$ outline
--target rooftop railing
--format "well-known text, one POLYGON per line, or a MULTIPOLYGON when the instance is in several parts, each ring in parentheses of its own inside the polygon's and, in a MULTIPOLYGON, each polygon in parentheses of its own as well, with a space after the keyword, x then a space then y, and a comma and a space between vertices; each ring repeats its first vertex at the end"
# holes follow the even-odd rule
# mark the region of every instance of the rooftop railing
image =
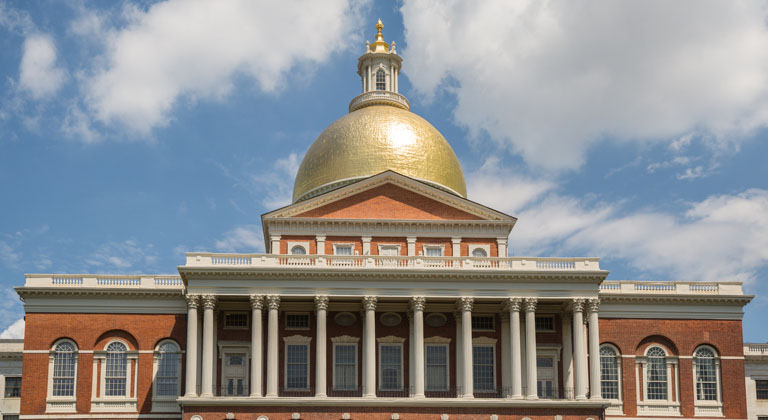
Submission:
POLYGON ((673 281, 658 282, 644 281, 603 281, 599 287, 601 295, 627 294, 672 295, 743 295, 742 284, 735 282, 695 282, 673 281))
POLYGON ((169 275, 151 276, 127 275, 79 275, 31 274, 26 277, 25 287, 60 287, 89 288, 154 289, 183 289, 183 283, 180 276, 169 275))
POLYGON ((225 254, 203 253, 187 253, 186 267, 254 267, 275 268, 360 269, 394 269, 488 270, 553 271, 599 271, 599 258, 550 258, 522 257, 508 258, 486 257, 443 257, 421 256, 387 256, 371 255, 367 256, 351 255, 293 255, 271 254, 225 254))
POLYGON ((768 356, 768 343, 744 343, 744 356, 768 356))
POLYGON ((396 106, 408 110, 410 109, 409 101, 401 94, 389 91, 372 91, 363 93, 352 99, 349 105, 349 112, 352 112, 356 110, 367 106, 379 104, 387 104, 396 106))

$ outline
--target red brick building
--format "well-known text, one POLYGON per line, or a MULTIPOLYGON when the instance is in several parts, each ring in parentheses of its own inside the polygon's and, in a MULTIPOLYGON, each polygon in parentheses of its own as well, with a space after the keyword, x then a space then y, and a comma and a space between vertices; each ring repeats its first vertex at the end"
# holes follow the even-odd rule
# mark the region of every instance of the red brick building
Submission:
POLYGON ((396 91, 401 59, 382 38, 380 32, 358 62, 364 91, 350 103, 350 113, 332 124, 310 147, 296 177, 293 204, 262 215, 266 252, 262 254, 188 253, 177 275, 28 275, 24 286, 17 288, 26 310, 21 418, 113 419, 117 418, 220 419, 625 419, 644 418, 747 419, 741 317, 749 300, 738 283, 657 282, 610 282, 598 258, 508 258, 507 241, 517 219, 466 199, 466 188, 458 159, 439 131, 410 111, 408 101, 396 91))

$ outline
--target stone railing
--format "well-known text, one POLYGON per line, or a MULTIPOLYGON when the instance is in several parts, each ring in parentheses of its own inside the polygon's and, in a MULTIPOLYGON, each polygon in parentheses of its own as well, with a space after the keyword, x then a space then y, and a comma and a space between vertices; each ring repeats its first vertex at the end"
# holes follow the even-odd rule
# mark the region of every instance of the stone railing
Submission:
POLYGON ((509 270, 532 271, 599 271, 599 258, 542 258, 450 257, 398 256, 291 255, 273 254, 225 254, 203 253, 187 253, 186 267, 243 267, 284 268, 347 269, 409 269, 472 270, 509 270))
POLYGON ((768 343, 745 343, 743 350, 745 356, 768 356, 768 343))
POLYGON ((681 294, 688 295, 743 295, 741 284, 736 282, 688 282, 668 281, 664 282, 638 281, 604 281, 599 287, 601 294, 648 294, 677 295, 681 294))
POLYGON ((168 275, 157 275, 153 276, 137 275, 79 275, 31 274, 26 277, 25 287, 60 287, 83 288, 119 288, 152 289, 183 289, 183 283, 180 276, 168 275))
POLYGON ((381 104, 385 104, 394 106, 408 110, 410 109, 409 101, 401 94, 389 91, 372 91, 361 94, 352 99, 349 105, 349 112, 368 106, 381 104))

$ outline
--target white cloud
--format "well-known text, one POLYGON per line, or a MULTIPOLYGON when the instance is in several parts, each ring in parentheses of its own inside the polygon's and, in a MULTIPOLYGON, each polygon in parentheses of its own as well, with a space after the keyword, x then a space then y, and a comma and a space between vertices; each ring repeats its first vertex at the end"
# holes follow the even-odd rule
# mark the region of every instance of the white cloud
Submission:
MULTIPOLYGON (((291 69, 324 61, 332 54, 347 47, 356 41, 353 31, 359 27, 361 9, 368 3, 364 0, 348 0, 281 2, 240 0, 224 2, 209 0, 170 0, 154 4, 145 11, 134 9, 125 14, 130 18, 128 25, 105 33, 106 47, 103 63, 85 83, 88 88, 86 100, 95 120, 107 123, 119 122, 140 134, 148 134, 153 128, 165 125, 171 120, 170 112, 180 102, 223 98, 230 92, 237 78, 244 76, 255 81, 258 88, 267 92, 276 91, 291 69)), ((77 26, 78 31, 91 30, 98 22, 92 21, 77 26)))
POLYGON ((768 29, 766 22, 768 7, 764 1, 605 1, 522 1, 490 0, 481 2, 404 0, 402 8, 408 48, 404 51, 405 71, 415 88, 429 99, 441 86, 456 95, 455 119, 475 133, 484 130, 496 141, 511 148, 533 166, 550 169, 579 168, 589 150, 602 140, 645 142, 678 138, 677 148, 685 145, 688 132, 711 136, 716 147, 737 142, 768 122, 768 29))
POLYGON ((520 175, 508 168, 504 168, 497 158, 489 158, 479 170, 471 173, 467 176, 467 189, 470 199, 474 201, 514 216, 518 211, 550 191, 555 187, 555 183, 547 180, 535 180, 520 175))
POLYGON ((0 332, 0 339, 24 339, 25 322, 23 318, 19 319, 5 329, 4 331, 0 332))
POLYGON ((140 245, 134 240, 127 240, 120 242, 107 242, 100 245, 92 252, 81 258, 87 265, 90 269, 106 270, 129 273, 134 272, 145 272, 152 269, 158 258, 154 251, 154 247, 150 244, 144 245, 140 245))
POLYGON ((30 94, 34 99, 42 99, 54 95, 62 86, 66 78, 66 72, 57 65, 57 53, 55 45, 51 37, 43 34, 36 34, 26 38, 23 47, 23 54, 19 69, 19 87, 30 94))
POLYGON ((261 227, 257 225, 244 225, 236 227, 225 233, 223 237, 215 242, 215 246, 218 251, 225 252, 246 252, 255 253, 264 251, 263 233, 261 227))
POLYGON ((300 159, 296 153, 291 153, 287 157, 278 159, 273 166, 273 171, 254 175, 252 180, 253 184, 256 188, 266 188, 262 202, 265 207, 270 210, 286 206, 292 202, 293 192, 293 185, 300 163, 300 159))

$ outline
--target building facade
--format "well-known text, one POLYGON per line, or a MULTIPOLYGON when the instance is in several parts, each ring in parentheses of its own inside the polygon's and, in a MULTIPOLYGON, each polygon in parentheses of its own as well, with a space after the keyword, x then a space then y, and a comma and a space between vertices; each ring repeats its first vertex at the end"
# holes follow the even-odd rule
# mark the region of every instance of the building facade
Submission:
POLYGON ((261 254, 188 253, 176 275, 27 275, 25 285, 17 288, 26 311, 21 419, 163 418, 194 420, 231 419, 622 419, 647 418, 747 419, 741 319, 749 297, 738 283, 610 281, 598 258, 508 258, 507 241, 517 219, 466 198, 466 186, 457 157, 437 129, 410 111, 408 100, 397 91, 402 60, 383 38, 379 21, 377 37, 358 60, 363 92, 351 101, 348 114, 330 125, 307 151, 296 178, 293 204, 262 215, 266 252, 261 254))
POLYGON ((0 419, 5 420, 18 420, 20 411, 23 339, 0 339, 0 387, 3 391, 2 399, 0 399, 0 419))
POLYGON ((746 383, 747 407, 748 416, 749 420, 768 420, 768 343, 744 343, 746 383))

